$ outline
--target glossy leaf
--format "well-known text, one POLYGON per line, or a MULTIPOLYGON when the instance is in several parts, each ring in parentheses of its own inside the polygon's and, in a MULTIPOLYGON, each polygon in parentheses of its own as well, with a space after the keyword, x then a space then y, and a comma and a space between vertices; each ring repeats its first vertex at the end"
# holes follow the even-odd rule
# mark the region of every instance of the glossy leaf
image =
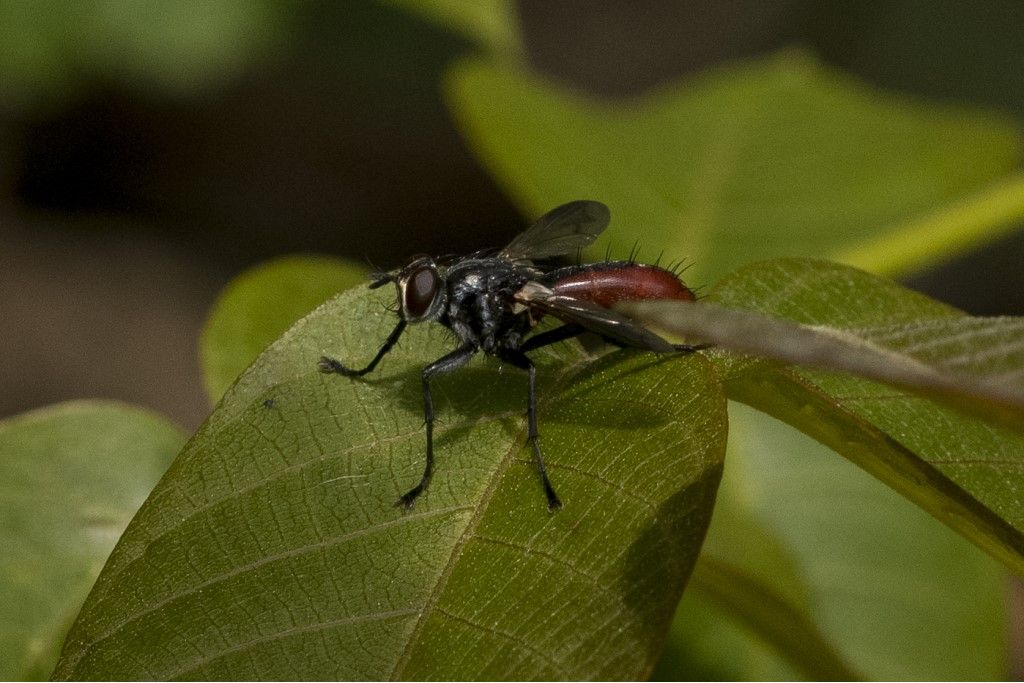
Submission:
MULTIPOLYGON (((902 493, 1016 571, 1024 573, 1024 514, 1018 504, 1024 455, 1024 440, 1018 420, 1015 429, 989 424, 931 400, 856 377, 718 355, 731 396, 790 423, 843 454, 902 493)), ((835 367, 842 367, 844 356, 851 353, 850 339, 863 340, 862 349, 877 347, 895 369, 908 360, 920 365, 931 383, 915 385, 931 393, 935 375, 943 379, 938 395, 944 402, 958 380, 969 408, 978 386, 1006 389, 1002 398, 1015 399, 1024 374, 1024 353, 1016 319, 972 319, 942 304, 861 271, 821 261, 789 259, 756 264, 736 272, 717 285, 707 300, 728 307, 750 310, 815 327, 823 344, 814 355, 824 358, 831 348, 835 367)), ((806 342, 800 335, 790 335, 778 326, 758 335, 764 354, 785 359, 793 346, 806 342)), ((757 332, 743 325, 718 328, 713 336, 719 344, 747 345, 757 332)), ((994 412, 992 416, 1009 424, 1019 405, 1013 402, 998 404, 1010 413, 994 412)), ((668 326, 670 304, 652 304, 643 308, 660 310, 659 325, 668 326)), ((676 331, 695 331, 685 324, 676 331)))
POLYGON ((259 353, 302 317, 335 294, 365 281, 366 270, 345 260, 321 256, 306 256, 299 255, 279 258, 249 269, 232 280, 222 293, 209 315, 200 343, 200 355, 206 389, 212 403, 216 403, 235 379, 255 360, 259 353))
POLYGON ((642 256, 652 259, 663 251, 668 260, 687 259, 695 265, 688 275, 698 285, 752 260, 777 255, 847 256, 884 239, 889 251, 895 235, 903 239, 898 265, 904 269, 951 252, 968 223, 973 244, 1005 231, 1024 215, 1024 184, 1001 185, 1018 164, 1021 141, 1015 125, 992 115, 924 104, 880 92, 826 68, 803 53, 787 52, 771 60, 718 69, 638 99, 614 103, 595 100, 518 70, 476 61, 463 63, 449 74, 450 105, 476 152, 528 214, 534 216, 565 201, 584 198, 604 201, 612 210, 612 226, 590 253, 624 256, 639 238, 642 256), (916 221, 947 206, 953 215, 934 222, 926 233, 916 229, 916 221), (997 183, 1002 193, 986 199, 989 186, 997 183), (962 202, 981 193, 977 203, 962 202), (993 210, 993 202, 1012 210, 993 210))
POLYGON ((370 358, 395 321, 382 305, 392 292, 359 289, 331 300, 283 335, 236 383, 174 464, 121 539, 65 644, 58 678, 637 678, 651 668, 709 519, 725 446, 725 403, 706 360, 698 356, 661 359, 642 353, 617 353, 592 361, 570 343, 540 355, 539 424, 550 473, 566 505, 559 513, 548 513, 524 439, 525 377, 484 358, 457 373, 435 381, 437 468, 431 488, 410 514, 392 507, 396 497, 419 479, 424 442, 419 368, 451 348, 447 332, 435 325, 415 326, 375 373, 362 381, 317 373, 316 360, 324 353, 355 363, 370 358))
POLYGON ((64 635, 118 537, 184 441, 184 435, 166 420, 143 410, 111 402, 77 401, 40 409, 0 422, 0 546, 4 547, 0 577, 0 680, 47 679, 64 635))

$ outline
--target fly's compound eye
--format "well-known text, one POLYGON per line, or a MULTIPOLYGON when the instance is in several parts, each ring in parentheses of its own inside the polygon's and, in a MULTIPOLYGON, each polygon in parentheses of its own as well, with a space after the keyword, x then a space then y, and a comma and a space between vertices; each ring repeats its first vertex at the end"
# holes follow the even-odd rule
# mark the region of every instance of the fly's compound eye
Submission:
POLYGON ((435 269, 431 267, 422 267, 413 271, 406 280, 403 287, 403 306, 407 319, 412 320, 422 319, 429 313, 441 287, 441 281, 435 269))

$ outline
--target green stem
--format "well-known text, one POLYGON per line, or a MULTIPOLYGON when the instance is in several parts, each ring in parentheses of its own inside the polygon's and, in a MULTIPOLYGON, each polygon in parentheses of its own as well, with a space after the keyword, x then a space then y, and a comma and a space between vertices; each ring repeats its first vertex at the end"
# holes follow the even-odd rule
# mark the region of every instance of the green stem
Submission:
POLYGON ((979 193, 948 206, 937 212, 909 221, 877 238, 836 253, 834 259, 875 273, 892 276, 899 275, 943 262, 949 255, 964 252, 985 243, 998 236, 1013 232, 1024 219, 1024 174, 1016 174, 989 186, 979 193))

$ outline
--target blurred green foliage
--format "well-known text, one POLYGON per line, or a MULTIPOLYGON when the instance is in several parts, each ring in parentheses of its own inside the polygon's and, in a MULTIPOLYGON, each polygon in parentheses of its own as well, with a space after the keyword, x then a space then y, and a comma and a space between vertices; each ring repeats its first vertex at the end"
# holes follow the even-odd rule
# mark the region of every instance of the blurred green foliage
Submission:
POLYGON ((345 260, 321 256, 290 256, 276 259, 249 270, 237 278, 225 289, 209 314, 200 342, 200 357, 207 393, 212 405, 216 403, 235 379, 254 361, 260 352, 286 331, 299 319, 338 292, 364 282, 366 270, 345 260))
POLYGON ((493 54, 512 57, 522 57, 522 42, 518 26, 516 0, 477 0, 470 2, 459 0, 380 0, 405 9, 440 25, 445 28, 462 34, 493 54))
POLYGON ((200 2, 161 2, 157 0, 83 0, 72 2, 57 0, 16 1, 0 3, 0 26, 3 30, 0 52, 0 100, 25 105, 58 100, 93 81, 125 79, 141 88, 154 88, 174 94, 188 94, 222 85, 248 66, 253 57, 279 40, 288 26, 284 19, 293 2, 269 0, 204 0, 200 2))
POLYGON ((0 544, 3 548, 0 578, 0 679, 48 679, 66 632, 119 536, 184 442, 184 433, 161 417, 140 409, 105 401, 76 401, 44 408, 0 422, 0 544))
MULTIPOLYGON (((476 60, 455 67, 449 78, 451 105, 475 150, 527 212, 534 214, 575 197, 599 198, 612 208, 613 226, 590 250, 591 257, 627 252, 635 239, 653 257, 663 249, 667 260, 687 259, 695 265, 689 276, 703 283, 749 261, 776 255, 840 256, 865 243, 887 242, 887 271, 905 270, 943 250, 948 254, 965 226, 964 219, 933 224, 927 234, 903 231, 902 224, 978 192, 1009 174, 1020 161, 1021 139, 1013 123, 997 116, 893 98, 827 69, 803 53, 786 53, 773 59, 720 69, 640 99, 609 103, 581 96, 521 70, 476 60), (915 237, 925 244, 908 244, 915 237)), ((1024 183, 1015 184, 1017 213, 982 222, 990 237, 1024 215, 1024 183)))

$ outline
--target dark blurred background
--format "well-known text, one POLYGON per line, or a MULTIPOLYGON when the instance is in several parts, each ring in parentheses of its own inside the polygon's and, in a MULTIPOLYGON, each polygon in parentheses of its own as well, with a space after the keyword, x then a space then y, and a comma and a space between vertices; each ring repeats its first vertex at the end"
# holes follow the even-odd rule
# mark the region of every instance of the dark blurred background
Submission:
MULTIPOLYGON (((304 251, 341 255, 387 267, 416 252, 450 253, 502 244, 526 223, 461 141, 441 99, 440 79, 450 61, 477 48, 462 38, 384 1, 225 3, 226 11, 210 17, 209 43, 171 45, 169 62, 152 67, 180 80, 152 79, 129 44, 95 39, 92 11, 109 13, 134 2, 57 3, 10 0, 0 16, 0 113, 0 417, 72 397, 110 397, 151 406, 191 429, 207 414, 195 350, 203 319, 221 287, 244 267, 275 255, 304 251), (208 49, 222 69, 202 71, 208 49)), ((610 98, 628 97, 723 61, 752 57, 796 44, 876 85, 943 101, 992 108, 1024 120, 1024 4, 1016 0, 872 0, 867 2, 616 0, 520 0, 517 5, 528 59, 537 70, 583 91, 610 98)), ((908 284, 978 314, 1023 314, 1024 293, 1005 284, 1020 281, 1024 235, 1010 238, 908 280, 908 284)), ((158 24, 201 5, 163 3, 158 24)))

